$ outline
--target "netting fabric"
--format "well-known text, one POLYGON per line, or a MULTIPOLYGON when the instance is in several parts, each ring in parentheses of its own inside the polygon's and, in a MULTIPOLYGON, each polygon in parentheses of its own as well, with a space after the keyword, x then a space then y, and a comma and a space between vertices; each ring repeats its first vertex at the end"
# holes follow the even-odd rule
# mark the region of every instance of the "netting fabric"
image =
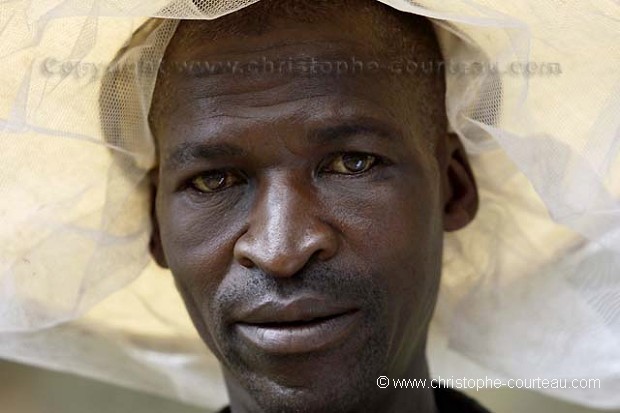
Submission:
MULTIPOLYGON (((447 73, 446 105, 450 126, 464 141, 480 188, 481 210, 470 227, 446 237, 440 298, 432 326, 429 354, 433 375, 601 379, 600 389, 545 389, 552 395, 588 405, 611 408, 620 406, 620 76, 620 5, 610 0, 592 1, 384 0, 391 7, 430 18, 435 26, 446 61, 465 65, 447 73)), ((5 2, 0 5, 0 321, 0 357, 73 372, 215 408, 225 404, 226 396, 217 364, 195 332, 174 287, 171 275, 153 265, 148 252, 150 196, 146 173, 154 162, 155 150, 147 119, 157 72, 156 68, 180 19, 213 19, 255 3, 250 0, 172 1, 50 0, 5 2), (154 70, 138 70, 143 62, 153 65, 154 70), (113 70, 120 66, 137 70, 113 70)))

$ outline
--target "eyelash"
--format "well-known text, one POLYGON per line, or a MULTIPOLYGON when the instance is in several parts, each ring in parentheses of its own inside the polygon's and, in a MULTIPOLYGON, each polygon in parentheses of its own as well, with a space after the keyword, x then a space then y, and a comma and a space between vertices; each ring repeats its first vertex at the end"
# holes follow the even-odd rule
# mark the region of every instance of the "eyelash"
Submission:
MULTIPOLYGON (((361 152, 340 152, 330 156, 326 162, 322 163, 318 175, 331 174, 348 179, 352 179, 369 175, 375 172, 377 167, 382 165, 386 165, 387 161, 382 157, 371 153, 361 152), (339 158, 345 156, 358 157, 367 157, 372 158, 372 164, 364 171, 357 173, 342 173, 326 171, 323 170, 326 166, 331 164, 339 158)), ((204 191, 197 188, 195 183, 197 179, 212 176, 220 173, 222 174, 233 173, 241 184, 247 183, 247 178, 244 174, 232 169, 221 169, 208 171, 194 176, 187 181, 184 187, 199 195, 211 195, 219 193, 231 188, 240 185, 236 184, 211 191, 204 191)))
POLYGON ((387 164, 387 161, 382 157, 371 153, 363 152, 340 152, 329 157, 328 161, 322 164, 321 169, 319 172, 319 175, 326 174, 331 174, 343 177, 344 178, 355 178, 373 173, 375 171, 376 167, 387 164), (339 158, 344 156, 359 157, 363 157, 372 158, 371 165, 365 170, 361 172, 355 173, 340 173, 336 172, 324 171, 323 170, 326 166, 331 164, 339 158))
POLYGON ((215 175, 219 173, 223 174, 232 173, 239 182, 240 183, 244 183, 248 181, 245 175, 233 169, 220 169, 218 170, 213 170, 204 172, 200 174, 194 176, 187 181, 184 186, 184 189, 188 189, 194 193, 202 196, 207 195, 213 195, 224 191, 240 184, 238 184, 211 191, 205 191, 201 190, 197 187, 195 182, 200 178, 203 178, 215 175))

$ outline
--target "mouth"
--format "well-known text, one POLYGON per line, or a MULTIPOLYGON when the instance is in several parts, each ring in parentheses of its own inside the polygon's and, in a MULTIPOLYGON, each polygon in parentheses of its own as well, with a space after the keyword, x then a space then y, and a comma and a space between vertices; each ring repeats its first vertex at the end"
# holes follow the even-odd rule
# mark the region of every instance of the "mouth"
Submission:
POLYGON ((285 303, 269 302, 248 313, 239 321, 234 324, 234 328, 243 340, 256 349, 272 354, 296 354, 320 351, 334 347, 347 338, 355 329, 361 317, 358 309, 342 305, 335 305, 324 300, 310 299, 301 299, 285 303))

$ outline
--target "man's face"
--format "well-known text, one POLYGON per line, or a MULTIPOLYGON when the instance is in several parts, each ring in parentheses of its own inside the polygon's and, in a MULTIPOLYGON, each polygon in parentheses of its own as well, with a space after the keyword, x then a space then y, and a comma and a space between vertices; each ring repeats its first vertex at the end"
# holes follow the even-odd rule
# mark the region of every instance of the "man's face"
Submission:
MULTIPOLYGON (((170 268, 200 335, 221 362, 229 385, 238 386, 267 411, 344 411, 385 396, 375 385, 379 375, 399 377, 414 364, 423 375, 426 332, 437 295, 441 262, 442 236, 445 224, 447 164, 438 154, 445 131, 436 125, 427 94, 435 89, 427 85, 406 88, 400 79, 369 75, 328 75, 260 73, 192 76, 181 71, 168 75, 168 102, 155 123, 161 161, 158 169, 155 222, 158 228, 159 262, 170 268)), ((305 26, 292 23, 252 37, 170 44, 166 59, 178 62, 275 61, 313 57, 332 60, 373 60, 371 33, 354 31, 355 21, 343 18, 341 27, 328 23, 305 26)))

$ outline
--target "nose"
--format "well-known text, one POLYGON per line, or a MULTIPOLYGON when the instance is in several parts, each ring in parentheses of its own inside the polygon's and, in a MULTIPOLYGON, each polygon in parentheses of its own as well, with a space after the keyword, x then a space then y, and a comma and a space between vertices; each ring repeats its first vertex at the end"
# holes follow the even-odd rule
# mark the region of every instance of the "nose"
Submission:
POLYGON ((314 257, 319 260, 328 260, 335 255, 338 249, 337 230, 320 217, 321 209, 312 189, 305 185, 288 180, 274 180, 259 189, 249 216, 248 229, 237 241, 233 250, 236 261, 247 268, 257 267, 267 274, 281 278, 294 276, 314 257))

